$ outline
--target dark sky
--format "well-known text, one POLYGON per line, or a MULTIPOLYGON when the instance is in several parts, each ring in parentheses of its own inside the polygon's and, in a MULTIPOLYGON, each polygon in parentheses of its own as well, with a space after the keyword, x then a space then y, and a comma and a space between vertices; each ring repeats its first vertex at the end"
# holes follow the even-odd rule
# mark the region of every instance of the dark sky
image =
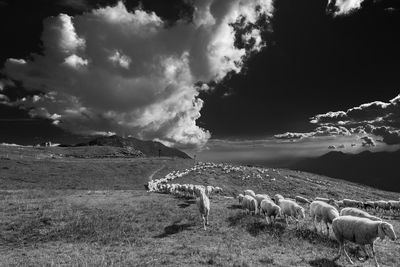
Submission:
MULTIPOLYGON (((254 52, 246 61, 240 74, 229 74, 211 90, 200 93, 200 98, 204 100, 201 116, 197 121, 197 125, 211 132, 212 139, 253 139, 270 137, 275 134, 287 132, 312 132, 316 126, 309 123, 310 117, 330 111, 344 110, 375 101, 387 102, 400 94, 400 3, 396 1, 363 1, 361 7, 352 13, 341 16, 334 16, 331 12, 327 12, 328 1, 320 0, 275 0, 273 15, 269 23, 262 28, 263 38, 267 45, 259 52, 254 52)), ((44 18, 64 13, 73 16, 88 12, 94 8, 104 7, 111 3, 115 5, 118 1, 83 1, 75 0, 55 1, 51 0, 31 1, 11 0, 13 1, 0 1, 0 33, 1 37, 0 64, 2 69, 7 58, 29 58, 32 52, 41 54, 44 48, 41 39, 44 18)), ((42 139, 53 139, 60 142, 73 140, 66 132, 46 119, 31 118, 26 111, 0 103, 0 142, 33 143, 42 139)), ((192 20, 193 8, 188 1, 143 0, 142 9, 146 11, 154 11, 159 17, 168 22, 165 27, 171 27, 179 19, 192 20)), ((20 82, 12 90, 6 88, 2 93, 12 101, 27 95, 33 95, 31 88, 25 88, 20 82)), ((131 11, 136 10, 139 1, 126 1, 125 6, 131 11)), ((8 76, 3 74, 4 80, 8 76)))

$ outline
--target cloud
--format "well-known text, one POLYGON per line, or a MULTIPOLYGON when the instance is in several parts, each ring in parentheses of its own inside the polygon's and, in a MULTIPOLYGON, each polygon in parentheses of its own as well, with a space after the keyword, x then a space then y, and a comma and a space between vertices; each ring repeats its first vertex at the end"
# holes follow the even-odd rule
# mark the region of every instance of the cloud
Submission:
POLYGON ((328 13, 332 13, 336 16, 343 15, 347 15, 361 8, 361 4, 362 4, 364 0, 329 0, 328 2, 327 9, 328 13))
POLYGON ((300 133, 292 132, 288 132, 281 134, 274 135, 275 140, 276 139, 289 140, 297 140, 305 138, 317 137, 336 136, 347 136, 351 135, 350 131, 346 128, 341 126, 335 127, 337 126, 330 126, 324 125, 316 128, 314 131, 310 132, 300 133))
POLYGON ((336 148, 340 149, 344 149, 345 147, 345 145, 343 144, 340 145, 336 148))
MULTIPOLYGON (((51 119, 57 114, 55 121, 61 127, 76 133, 114 132, 121 135, 130 135, 145 139, 155 139, 180 146, 203 146, 210 137, 210 132, 196 125, 204 102, 199 97, 198 83, 219 82, 230 72, 240 72, 246 58, 250 53, 258 51, 265 45, 261 38, 261 31, 254 26, 261 17, 272 14, 272 0, 233 0, 227 1, 199 0, 193 2, 194 8, 193 21, 180 20, 172 25, 165 23, 157 14, 139 9, 129 12, 122 1, 114 6, 103 7, 73 17, 65 14, 47 18, 43 24, 44 29, 42 35, 43 50, 41 54, 33 54, 27 59, 9 59, 5 64, 3 73, 13 80, 22 82, 23 86, 31 90, 42 90, 45 96, 35 101, 30 97, 18 102, 21 106, 31 110, 31 115, 51 119), (236 31, 233 24, 239 21, 244 30, 241 40, 250 43, 244 48, 235 47, 236 31)), ((63 1, 67 3, 80 5, 86 1, 63 1)))
POLYGON ((318 114, 310 119, 311 123, 319 125, 332 125, 336 127, 344 127, 343 124, 350 130, 351 134, 356 134, 360 135, 373 134, 383 138, 383 142, 389 145, 396 144, 400 144, 400 94, 387 102, 378 101, 362 104, 356 107, 351 108, 345 111, 328 112, 324 114, 318 114))
POLYGON ((328 149, 336 149, 336 146, 332 145, 330 145, 329 144, 328 149))
POLYGON ((361 137, 360 140, 362 140, 362 145, 363 147, 370 146, 376 146, 374 139, 369 136, 363 136, 365 137, 361 137))
POLYGON ((375 127, 371 125, 366 125, 368 126, 365 126, 366 131, 375 135, 383 138, 382 141, 387 144, 390 145, 396 144, 400 144, 400 130, 385 126, 375 127))

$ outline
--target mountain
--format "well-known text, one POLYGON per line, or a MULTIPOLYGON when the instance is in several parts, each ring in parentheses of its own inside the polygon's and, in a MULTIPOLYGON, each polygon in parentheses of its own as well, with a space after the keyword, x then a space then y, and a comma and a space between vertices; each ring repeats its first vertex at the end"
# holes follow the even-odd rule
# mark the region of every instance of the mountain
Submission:
POLYGON ((342 179, 353 182, 359 183, 386 190, 400 192, 400 150, 392 152, 376 152, 364 151, 358 154, 349 154, 338 151, 333 151, 316 158, 310 158, 301 160, 291 165, 290 169, 305 171, 342 179))
POLYGON ((190 159, 190 156, 183 152, 177 149, 168 147, 159 142, 151 141, 147 141, 141 140, 131 137, 125 138, 115 135, 111 136, 103 137, 98 137, 86 143, 80 143, 74 146, 105 146, 118 147, 129 148, 140 151, 147 156, 154 157, 158 157, 160 152, 160 156, 167 157, 177 157, 181 158, 190 159))

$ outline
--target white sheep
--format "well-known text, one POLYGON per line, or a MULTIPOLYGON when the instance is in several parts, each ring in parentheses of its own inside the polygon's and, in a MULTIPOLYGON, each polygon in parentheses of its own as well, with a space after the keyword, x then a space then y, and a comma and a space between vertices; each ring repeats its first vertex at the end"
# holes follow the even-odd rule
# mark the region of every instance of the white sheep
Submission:
POLYGON ((243 196, 244 194, 244 196, 248 195, 253 197, 254 199, 256 195, 253 190, 244 190, 243 196))
POLYGON ((390 205, 388 201, 380 200, 378 201, 376 201, 375 204, 378 209, 383 210, 390 210, 390 205))
POLYGON ((300 196, 295 196, 295 200, 300 203, 306 204, 310 204, 311 203, 307 198, 300 196))
POLYGON ((260 214, 262 214, 267 217, 266 218, 267 223, 269 224, 275 221, 277 216, 281 216, 281 208, 277 205, 270 199, 264 199, 261 201, 260 208, 260 214))
POLYGON ((340 212, 340 216, 350 215, 353 216, 363 218, 367 218, 374 221, 382 221, 381 219, 368 213, 368 212, 356 208, 346 207, 348 208, 343 208, 340 212))
POLYGON ((373 256, 376 266, 380 266, 379 265, 376 258, 374 246, 374 242, 378 237, 382 240, 387 236, 393 241, 397 238, 392 225, 386 222, 378 221, 373 221, 369 219, 365 218, 361 218, 352 216, 339 216, 333 220, 332 227, 336 238, 339 244, 339 252, 335 259, 335 260, 339 259, 343 251, 346 257, 351 264, 353 264, 353 262, 348 255, 345 249, 344 245, 344 241, 347 240, 360 245, 364 252, 368 255, 366 249, 366 245, 370 245, 373 253, 373 256))
POLYGON ((256 199, 251 196, 247 195, 245 195, 243 199, 242 206, 247 212, 248 213, 254 212, 254 215, 258 213, 257 203, 256 199))
POLYGON ((280 194, 275 194, 275 195, 273 199, 276 204, 279 205, 280 200, 282 200, 285 198, 280 194))
POLYGON ((255 198, 257 201, 258 209, 260 213, 260 207, 262 200, 266 199, 270 199, 269 195, 265 194, 257 194, 256 193, 255 198))
POLYGON ((360 201, 349 199, 343 199, 344 206, 347 207, 352 207, 361 208, 363 207, 363 203, 360 201))
MULTIPOLYGON (((339 216, 339 213, 337 209, 333 206, 325 202, 321 201, 313 201, 310 205, 310 216, 313 221, 314 227, 314 229, 318 232, 317 224, 315 223, 319 223, 322 221, 326 226, 327 232, 327 236, 329 236, 329 224, 332 224, 332 221, 339 216)), ((322 227, 321 228, 321 232, 323 232, 322 227)))
POLYGON ((199 199, 198 197, 196 201, 200 212, 201 217, 203 221, 203 225, 205 231, 206 229, 206 225, 208 225, 208 218, 210 210, 210 201, 204 190, 200 190, 200 194, 199 199))
POLYGON ((294 201, 285 199, 280 199, 278 204, 281 209, 281 213, 285 218, 286 223, 288 226, 288 217, 294 218, 296 221, 296 226, 298 226, 298 218, 304 219, 305 217, 304 208, 303 208, 294 201))

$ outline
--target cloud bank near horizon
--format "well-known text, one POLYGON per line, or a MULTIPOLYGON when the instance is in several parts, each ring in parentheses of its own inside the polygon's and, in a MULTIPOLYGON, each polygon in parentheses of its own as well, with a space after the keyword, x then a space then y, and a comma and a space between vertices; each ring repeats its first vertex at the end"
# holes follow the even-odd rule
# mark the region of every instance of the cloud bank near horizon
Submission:
MULTIPOLYGON (((86 134, 114 132, 121 135, 130 135, 145 139, 155 139, 168 144, 185 147, 205 145, 211 133, 195 124, 204 103, 198 96, 201 89, 208 87, 195 85, 201 82, 220 81, 230 72, 240 72, 246 58, 251 53, 259 51, 265 45, 261 38, 261 29, 256 25, 259 19, 272 17, 272 0, 260 0, 200 1, 193 1, 194 8, 193 21, 178 20, 174 25, 166 24, 157 14, 139 9, 130 12, 123 3, 93 10, 74 17, 64 14, 48 18, 44 21, 44 29, 42 34, 43 54, 33 54, 27 59, 8 59, 2 72, 12 80, 20 81, 25 88, 32 90, 41 90, 43 94, 23 98, 11 103, 30 110, 30 116, 50 119, 55 124, 74 133, 86 134), (238 36, 235 26, 239 28, 241 41, 244 45, 241 49, 235 46, 238 36)), ((10 102, 3 97, 2 102, 10 102)))
POLYGON ((376 143, 372 136, 381 137, 380 141, 388 145, 395 145, 400 144, 400 94, 387 102, 377 101, 362 104, 344 111, 330 111, 326 113, 316 115, 310 118, 310 123, 317 125, 314 131, 305 133, 294 133, 290 132, 274 135, 276 139, 296 140, 318 136, 353 136, 362 141, 361 146, 375 146, 376 143), (325 128, 325 131, 320 130, 325 128))

